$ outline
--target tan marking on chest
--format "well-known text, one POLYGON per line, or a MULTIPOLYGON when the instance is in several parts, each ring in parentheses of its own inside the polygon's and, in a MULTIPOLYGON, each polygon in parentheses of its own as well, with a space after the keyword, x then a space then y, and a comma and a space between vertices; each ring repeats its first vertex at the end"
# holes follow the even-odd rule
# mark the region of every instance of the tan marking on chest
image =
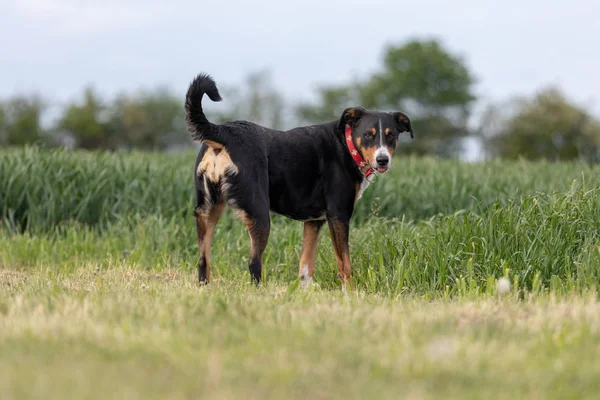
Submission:
POLYGON ((238 174, 238 168, 233 162, 229 154, 226 150, 224 146, 214 143, 210 143, 204 142, 209 146, 197 168, 197 175, 203 175, 211 181, 216 183, 220 181, 223 176, 228 172, 235 174, 238 174))

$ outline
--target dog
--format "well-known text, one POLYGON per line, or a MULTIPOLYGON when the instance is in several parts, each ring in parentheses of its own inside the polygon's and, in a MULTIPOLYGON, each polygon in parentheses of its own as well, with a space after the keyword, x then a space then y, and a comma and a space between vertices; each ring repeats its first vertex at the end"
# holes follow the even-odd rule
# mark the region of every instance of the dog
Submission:
POLYGON ((377 173, 385 173, 391 166, 393 153, 402 132, 409 132, 412 139, 413 131, 409 118, 402 112, 378 112, 359 107, 345 108, 339 120, 321 124, 296 128, 285 132, 271 129, 246 121, 232 121, 219 125, 209 122, 203 111, 202 100, 205 93, 214 103, 222 100, 215 82, 208 74, 200 74, 190 83, 185 102, 186 121, 193 140, 201 143, 194 169, 196 200, 195 215, 199 250, 198 279, 200 283, 208 283, 210 275, 210 248, 215 227, 226 204, 241 218, 250 235, 251 252, 248 264, 251 277, 257 285, 262 281, 262 257, 269 238, 271 211, 305 223, 299 273, 302 286, 308 286, 313 276, 319 232, 327 221, 338 266, 338 273, 343 290, 352 286, 349 250, 349 225, 356 202, 377 173))

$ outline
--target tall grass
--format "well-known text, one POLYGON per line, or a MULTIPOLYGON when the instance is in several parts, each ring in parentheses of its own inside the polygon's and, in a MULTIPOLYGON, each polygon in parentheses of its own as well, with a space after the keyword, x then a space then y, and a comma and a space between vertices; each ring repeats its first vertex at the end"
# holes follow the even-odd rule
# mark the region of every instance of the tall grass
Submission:
POLYGON ((0 162, 0 207, 7 224, 15 228, 26 228, 32 231, 52 231, 57 224, 66 221, 75 221, 91 226, 99 226, 134 215, 146 216, 157 215, 168 217, 183 216, 191 212, 193 195, 192 186, 193 154, 182 155, 139 154, 95 152, 91 153, 56 150, 44 151, 37 148, 26 148, 2 152, 0 162))
MULTIPOLYGON (((507 275, 515 286, 537 291, 549 289, 564 291, 594 288, 598 284, 600 260, 600 189, 579 185, 564 193, 528 195, 516 199, 496 202, 482 209, 433 217, 427 220, 410 222, 372 217, 368 223, 352 228, 350 245, 354 279, 359 289, 369 292, 386 293, 393 296, 404 293, 433 295, 476 294, 492 291, 495 279, 507 275)), ((15 235, 6 230, 0 230, 0 267, 50 267, 69 270, 91 262, 101 268, 120 265, 153 269, 176 268, 191 269, 195 267, 197 252, 193 221, 176 218, 156 216, 136 217, 110 222, 101 230, 79 223, 59 225, 49 232, 15 235)), ((302 239, 301 224, 275 217, 265 257, 265 282, 290 282, 296 279, 302 239)), ((213 248, 213 274, 216 279, 249 279, 246 264, 249 253, 249 241, 241 223, 226 217, 217 227, 213 248)), ((338 287, 337 268, 326 228, 321 237, 317 258, 315 282, 325 288, 338 287)))
MULTIPOLYGON (((159 216, 168 220, 175 218, 184 221, 191 213, 193 205, 193 167, 195 152, 168 154, 126 153, 89 153, 64 150, 44 150, 30 147, 0 151, 0 217, 8 228, 40 232, 51 232, 62 222, 76 221, 89 226, 102 228, 108 224, 135 216, 143 217, 159 216)), ((573 182, 586 180, 589 187, 600 186, 600 168, 578 163, 557 164, 497 161, 473 165, 452 161, 429 159, 397 158, 393 169, 365 192, 355 211, 354 223, 364 223, 375 208, 379 216, 409 220, 427 219, 439 213, 449 214, 461 210, 486 207, 498 201, 505 205, 509 199, 540 192, 549 193, 568 190, 573 182)))

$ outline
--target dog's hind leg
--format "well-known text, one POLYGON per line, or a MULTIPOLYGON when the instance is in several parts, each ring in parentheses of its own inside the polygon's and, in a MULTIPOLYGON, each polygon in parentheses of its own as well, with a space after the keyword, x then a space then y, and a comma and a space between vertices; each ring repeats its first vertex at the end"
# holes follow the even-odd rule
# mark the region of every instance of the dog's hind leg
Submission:
POLYGON ((251 253, 249 263, 249 270, 254 282, 258 285, 262 279, 262 257, 267 244, 270 232, 270 221, 268 213, 267 213, 266 217, 262 216, 249 219, 247 226, 251 241, 251 253))
POLYGON ((299 274, 302 286, 305 287, 309 286, 313 275, 316 258, 318 238, 321 229, 325 221, 323 220, 315 220, 313 221, 306 221, 304 224, 304 234, 302 252, 300 260, 300 265, 299 274))
POLYGON ((198 240, 198 244, 200 255, 198 263, 198 279, 200 283, 208 283, 210 276, 210 253, 213 235, 215 227, 224 209, 224 203, 220 203, 207 209, 197 207, 195 211, 196 215, 196 223, 198 240))
POLYGON ((247 229, 250 237, 251 245, 251 252, 248 264, 250 273, 253 280, 258 286, 262 279, 262 257, 267 244, 270 232, 270 220, 268 207, 263 210, 249 210, 235 209, 236 213, 243 222, 247 229))
POLYGON ((338 274, 342 283, 342 289, 345 293, 348 285, 352 289, 351 272, 351 268, 349 252, 349 221, 342 220, 334 218, 328 218, 328 223, 333 246, 338 265, 338 274))

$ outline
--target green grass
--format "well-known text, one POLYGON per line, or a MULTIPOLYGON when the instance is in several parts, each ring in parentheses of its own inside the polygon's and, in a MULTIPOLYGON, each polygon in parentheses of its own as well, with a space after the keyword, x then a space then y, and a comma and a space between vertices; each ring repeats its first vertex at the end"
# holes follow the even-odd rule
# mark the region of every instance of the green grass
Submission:
MULTIPOLYGON (((600 257, 600 189, 591 189, 581 186, 561 194, 528 196, 504 202, 497 202, 478 212, 462 212, 418 222, 405 222, 374 217, 368 223, 352 228, 350 246, 354 280, 360 290, 394 296, 402 292, 432 296, 452 295, 460 291, 480 293, 487 291, 489 281, 506 275, 518 285, 530 290, 547 289, 566 290, 591 288, 598 284, 600 257)), ((145 217, 137 217, 112 223, 100 230, 76 223, 58 225, 52 232, 16 234, 0 230, 0 267, 23 268, 50 266, 69 270, 91 261, 105 269, 117 263, 149 269, 177 268, 188 270, 194 269, 198 254, 193 220, 168 219, 158 216, 145 217)), ((270 239, 264 258, 264 277, 267 282, 291 283, 297 275, 302 240, 301 223, 288 221, 283 218, 274 218, 270 239)), ((215 276, 233 280, 249 280, 246 265, 249 253, 249 240, 240 221, 225 218, 217 227, 213 246, 212 269, 215 276)), ((338 288, 337 267, 326 228, 318 247, 315 281, 325 288, 338 288)))
POLYGON ((314 398, 595 398, 600 386, 600 303, 597 291, 600 277, 600 166, 498 161, 476 164, 430 159, 396 159, 394 169, 369 188, 358 204, 351 232, 350 249, 356 290, 345 296, 340 292, 337 268, 327 228, 321 233, 313 287, 301 289, 297 276, 302 240, 302 224, 274 215, 270 239, 264 257, 264 284, 258 289, 251 285, 247 265, 250 243, 241 223, 228 211, 217 225, 212 254, 213 283, 206 287, 197 286, 194 269, 198 254, 193 217, 192 168, 195 154, 88 153, 29 148, 0 150, 0 398, 314 398), (511 292, 503 297, 496 293, 496 281, 503 276, 511 280, 511 292))
MULTIPOLYGON (((74 152, 65 150, 43 150, 35 148, 1 150, 0 156, 0 217, 10 229, 22 229, 24 224, 30 231, 51 231, 58 223, 74 221, 96 227, 136 215, 144 217, 154 215, 169 219, 174 218, 185 219, 192 215, 193 203, 193 167, 196 153, 153 154, 133 153, 74 152)), ((427 219, 439 213, 451 214, 457 211, 489 206, 497 201, 505 202, 526 194, 565 192, 576 181, 580 183, 585 179, 589 187, 600 187, 600 167, 591 167, 581 163, 550 164, 544 163, 498 161, 474 165, 448 160, 399 158, 394 161, 394 168, 366 191, 357 206, 353 220, 360 224, 367 220, 373 209, 377 209, 380 216, 410 220, 427 219)))
MULTIPOLYGON (((568 289, 594 287, 598 280, 600 208, 599 204, 600 168, 577 164, 558 164, 499 161, 475 164, 429 159, 399 158, 392 172, 368 189, 358 204, 351 233, 351 254, 354 276, 359 288, 371 293, 449 295, 466 290, 484 293, 491 279, 506 275, 526 289, 558 287, 568 289)), ((5 228, 0 230, 0 266, 14 268, 47 265, 73 268, 91 261, 108 268, 116 262, 153 269, 169 267, 192 269, 196 261, 197 251, 192 213, 193 192, 190 175, 195 154, 92 153, 26 148, 3 151, 0 160, 0 208, 5 228)), ((301 224, 274 215, 272 232, 265 256, 265 280, 287 284, 295 278, 302 239, 301 224)), ((215 275, 227 279, 245 279, 249 240, 239 222, 227 212, 217 227, 213 254, 215 275)), ((336 269, 327 230, 321 235, 315 279, 325 288, 337 288, 336 269)))
POLYGON ((24 272, 0 271, 0 387, 2 398, 87 399, 124 398, 132 399, 197 398, 225 399, 250 398, 595 398, 600 388, 598 357, 600 353, 600 305, 595 294, 572 296, 531 296, 519 301, 513 293, 501 298, 491 294, 472 299, 465 297, 429 301, 409 296, 390 298, 362 293, 343 296, 339 291, 291 289, 276 283, 257 289, 241 282, 221 281, 203 289, 195 286, 192 274, 176 270, 150 272, 120 266, 98 271, 91 265, 70 273, 38 268, 24 272))

